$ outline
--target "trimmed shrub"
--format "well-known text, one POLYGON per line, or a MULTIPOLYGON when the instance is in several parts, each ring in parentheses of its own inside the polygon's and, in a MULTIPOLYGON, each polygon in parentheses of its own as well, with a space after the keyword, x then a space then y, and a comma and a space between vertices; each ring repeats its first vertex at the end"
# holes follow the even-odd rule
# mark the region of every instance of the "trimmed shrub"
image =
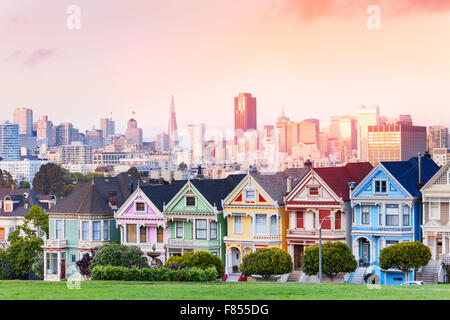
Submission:
POLYGON ((198 268, 204 270, 214 266, 218 274, 218 278, 224 277, 225 269, 224 265, 219 257, 205 251, 196 251, 194 252, 186 252, 181 256, 173 256, 168 259, 165 264, 165 267, 170 269, 177 270, 187 268, 198 268))
POLYGON ((168 258, 165 264, 165 267, 174 270, 176 270, 184 268, 183 259, 181 256, 172 256, 168 258))
POLYGON ((143 267, 148 267, 148 260, 143 256, 144 254, 138 247, 134 246, 129 246, 121 245, 117 243, 111 243, 103 246, 96 252, 90 264, 90 268, 97 266, 108 266, 106 265, 129 267, 136 266, 140 268, 143 267))
POLYGON ((253 275, 259 275, 267 279, 277 275, 285 274, 291 272, 293 268, 293 265, 291 257, 288 253, 281 249, 277 248, 264 248, 248 254, 243 257, 243 261, 240 267, 242 274, 247 277, 253 275))

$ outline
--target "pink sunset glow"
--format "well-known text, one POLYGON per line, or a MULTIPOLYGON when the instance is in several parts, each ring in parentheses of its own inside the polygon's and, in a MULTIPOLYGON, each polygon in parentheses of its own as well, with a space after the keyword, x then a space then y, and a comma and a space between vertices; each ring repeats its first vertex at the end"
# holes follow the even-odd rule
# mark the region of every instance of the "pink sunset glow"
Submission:
POLYGON ((411 114, 415 123, 422 125, 437 124, 450 126, 450 114, 442 111, 449 109, 450 73, 450 1, 426 0, 354 0, 236 0, 220 1, 198 0, 132 0, 124 1, 54 0, 44 1, 22 0, 3 0, 0 4, 0 64, 1 110, 12 118, 13 109, 23 106, 35 109, 35 120, 46 113, 54 123, 70 121, 83 130, 99 124, 96 119, 112 115, 119 131, 123 131, 133 110, 147 139, 167 128, 171 93, 174 97, 179 129, 192 122, 205 122, 209 128, 233 128, 233 98, 240 92, 249 92, 258 99, 258 127, 273 123, 284 105, 286 114, 295 121, 313 117, 328 123, 330 114, 354 114, 359 105, 379 105, 384 115, 411 114), (71 31, 66 27, 67 7, 74 4, 81 8, 81 29, 71 31), (381 30, 371 30, 366 27, 368 5, 378 5, 381 9, 381 30))

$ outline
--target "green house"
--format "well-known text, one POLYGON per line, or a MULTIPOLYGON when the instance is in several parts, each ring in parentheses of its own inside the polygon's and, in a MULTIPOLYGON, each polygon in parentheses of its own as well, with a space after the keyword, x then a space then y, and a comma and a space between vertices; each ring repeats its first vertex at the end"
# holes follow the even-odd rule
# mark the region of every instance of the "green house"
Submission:
POLYGON ((164 207, 164 213, 168 221, 169 235, 167 246, 167 253, 169 257, 173 255, 180 255, 186 251, 191 251, 204 250, 218 256, 225 262, 225 249, 223 239, 227 234, 227 224, 223 216, 222 201, 236 186, 246 175, 239 174, 235 175, 230 175, 224 179, 216 179, 206 180, 200 179, 188 180, 175 196, 164 207))

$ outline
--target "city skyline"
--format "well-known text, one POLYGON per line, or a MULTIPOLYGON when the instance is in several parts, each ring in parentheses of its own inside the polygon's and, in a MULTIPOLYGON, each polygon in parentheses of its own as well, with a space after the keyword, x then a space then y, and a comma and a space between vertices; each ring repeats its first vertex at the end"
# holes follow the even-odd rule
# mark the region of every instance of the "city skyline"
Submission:
POLYGON ((210 128, 233 129, 233 97, 240 92, 251 92, 258 100, 258 124, 273 124, 284 106, 286 115, 297 122, 311 117, 328 124, 330 114, 342 115, 353 114, 360 105, 379 105, 387 117, 410 113, 417 125, 450 125, 450 116, 438 112, 448 107, 447 94, 450 82, 448 57, 450 52, 448 24, 450 6, 443 1, 397 1, 399 6, 394 8, 385 1, 375 1, 381 8, 381 30, 369 30, 365 24, 369 16, 366 10, 371 1, 347 2, 348 7, 334 5, 332 1, 323 1, 323 7, 317 8, 312 1, 235 1, 219 3, 159 1, 122 3, 76 1, 81 11, 81 29, 71 30, 66 28, 67 8, 71 3, 64 1, 52 2, 35 7, 32 1, 5 1, 0 4, 0 36, 6 40, 0 46, 2 55, 0 85, 6 89, 0 103, 11 122, 14 108, 23 107, 34 109, 34 120, 46 115, 56 124, 69 121, 84 131, 98 125, 98 119, 113 116, 118 132, 123 132, 134 110, 144 132, 145 141, 166 130, 168 108, 172 93, 176 100, 178 127, 183 129, 191 122, 203 122, 210 128), (229 21, 235 21, 233 28, 229 28, 229 21))

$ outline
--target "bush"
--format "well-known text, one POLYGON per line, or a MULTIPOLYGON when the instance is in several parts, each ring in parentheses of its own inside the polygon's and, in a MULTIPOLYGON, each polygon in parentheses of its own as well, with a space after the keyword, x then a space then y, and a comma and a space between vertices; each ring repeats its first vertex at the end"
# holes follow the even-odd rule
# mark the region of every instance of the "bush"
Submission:
POLYGON ((137 281, 196 281, 200 282, 213 281, 217 280, 217 270, 213 267, 204 269, 194 268, 188 268, 176 270, 173 270, 165 268, 157 268, 153 269, 145 268, 140 269, 135 266, 131 268, 128 268, 120 266, 97 266, 92 269, 92 280, 114 280, 137 281))
MULTIPOLYGON (((354 272, 357 267, 357 262, 350 248, 345 243, 339 242, 326 242, 322 247, 322 272, 328 276, 333 280, 339 273, 345 273, 354 272)), ((316 275, 319 271, 319 244, 306 249, 303 258, 303 270, 307 276, 316 275)))
POLYGON ((279 275, 288 273, 292 271, 293 267, 291 256, 286 252, 281 249, 277 248, 264 248, 252 253, 250 253, 244 256, 242 264, 240 265, 240 269, 243 275, 247 277, 253 275, 259 275, 265 278, 270 278, 275 275, 279 275))
POLYGON ((121 245, 117 243, 111 243, 105 245, 98 250, 95 254, 93 259, 90 263, 90 267, 92 268, 96 266, 118 266, 129 267, 136 266, 139 268, 148 267, 148 261, 143 255, 145 254, 138 247, 134 246, 129 246, 121 245))
POLYGON ((208 252, 204 251, 197 251, 193 252, 186 252, 180 257, 173 256, 168 259, 165 264, 165 267, 175 270, 179 269, 188 268, 197 268, 205 270, 211 267, 215 267, 218 274, 218 278, 222 278, 225 272, 225 268, 220 258, 208 252))

